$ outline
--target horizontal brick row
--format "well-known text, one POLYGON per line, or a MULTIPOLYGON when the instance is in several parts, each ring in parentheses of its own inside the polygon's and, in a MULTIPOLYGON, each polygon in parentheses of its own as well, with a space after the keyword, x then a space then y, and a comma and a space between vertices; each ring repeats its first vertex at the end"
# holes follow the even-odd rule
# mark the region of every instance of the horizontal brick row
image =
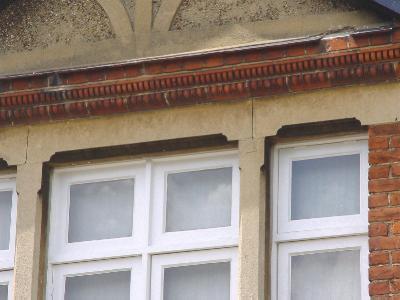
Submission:
MULTIPOLYGON (((331 60, 327 60, 325 64, 333 65, 354 63, 354 64, 385 59, 392 59, 400 54, 400 50, 384 51, 372 51, 360 56, 355 52, 353 57, 343 57, 335 55, 337 51, 371 48, 379 46, 400 43, 400 29, 395 29, 389 32, 383 32, 371 34, 357 34, 346 37, 339 37, 324 39, 320 41, 301 42, 291 45, 274 46, 270 47, 266 46, 255 49, 246 49, 223 54, 219 53, 213 53, 181 58, 168 59, 146 62, 126 64, 122 66, 112 66, 93 68, 89 70, 85 70, 70 72, 61 72, 55 76, 54 74, 5 80, 0 80, 0 92, 14 91, 41 88, 57 85, 67 85, 133 78, 166 73, 185 72, 215 68, 226 66, 285 59, 296 57, 303 57, 320 55, 333 54, 331 60)), ((315 61, 308 61, 312 65, 315 61)), ((318 67, 323 66, 319 63, 318 67)))
MULTIPOLYGON (((121 66, 111 66, 71 72, 63 72, 5 80, 0 80, 0 126, 8 126, 13 124, 101 115, 202 103, 238 100, 253 97, 263 97, 286 93, 292 93, 358 83, 378 82, 400 79, 400 30, 396 29, 389 32, 385 31, 373 34, 356 35, 280 46, 262 47, 255 49, 243 49, 226 53, 207 54, 196 56, 128 64, 121 66)), ((400 143, 400 138, 394 137, 390 140, 379 135, 371 143, 374 149, 385 150, 370 155, 370 161, 376 164, 389 159, 397 160, 399 151, 392 149, 400 143)), ((379 180, 388 176, 387 170, 378 168, 370 172, 371 179, 379 180)), ((397 182, 393 181, 381 191, 388 191, 396 187, 397 182)), ((395 167, 388 173, 396 174, 395 167)), ((371 184, 371 189, 375 184, 381 185, 377 182, 371 184)))

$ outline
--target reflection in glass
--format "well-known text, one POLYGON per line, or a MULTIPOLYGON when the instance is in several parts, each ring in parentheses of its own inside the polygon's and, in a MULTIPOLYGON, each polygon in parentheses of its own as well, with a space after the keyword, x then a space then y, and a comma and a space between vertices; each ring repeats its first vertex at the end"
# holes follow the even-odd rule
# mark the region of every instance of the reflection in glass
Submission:
POLYGON ((200 265, 176 267, 167 268, 164 272, 164 300, 189 300, 230 300, 230 262, 224 262, 222 263, 213 263, 200 265))
POLYGON ((291 257, 291 300, 318 300, 322 299, 333 300, 339 299, 354 300, 361 300, 360 256, 359 250, 347 250, 345 251, 331 252, 311 254, 295 256, 291 257))
POLYGON ((9 250, 10 234, 11 219, 12 201, 12 191, 3 191, 1 192, 0 193, 0 250, 9 250))
POLYGON ((65 289, 65 300, 130 300, 130 285, 131 271, 120 271, 122 272, 117 272, 101 274, 67 277, 65 289))
POLYGON ((207 170, 169 174, 167 178, 167 196, 166 219, 166 231, 170 232, 201 229, 231 226, 232 186, 232 168, 221 168, 219 169, 207 170))
POLYGON ((350 155, 313 159, 293 161, 292 166, 291 215, 291 219, 296 220, 337 216, 360 214, 360 154, 350 155))
POLYGON ((0 300, 7 300, 8 298, 8 286, 6 285, 0 285, 0 300))
POLYGON ((132 236, 134 195, 134 179, 126 179, 122 180, 108 181, 72 185, 70 188, 69 229, 68 241, 71 243, 78 242, 127 237, 132 236))

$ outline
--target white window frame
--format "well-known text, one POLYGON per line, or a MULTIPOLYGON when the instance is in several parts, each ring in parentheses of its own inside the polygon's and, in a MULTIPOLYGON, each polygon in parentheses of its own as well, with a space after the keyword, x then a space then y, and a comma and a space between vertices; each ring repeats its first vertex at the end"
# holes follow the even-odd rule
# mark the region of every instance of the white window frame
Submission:
POLYGON ((238 267, 237 250, 233 248, 227 248, 225 249, 221 249, 205 251, 199 251, 158 255, 154 256, 152 260, 152 265, 151 280, 152 284, 151 288, 152 292, 151 296, 151 300, 163 300, 164 278, 164 270, 171 267, 180 267, 217 263, 226 262, 230 262, 230 299, 233 300, 237 299, 237 292, 238 286, 237 282, 238 278, 238 267))
POLYGON ((145 235, 139 230, 136 232, 135 230, 143 227, 146 206, 138 204, 144 202, 145 194, 144 186, 145 174, 145 161, 138 161, 128 163, 97 166, 68 168, 55 170, 52 179, 51 196, 50 223, 52 224, 50 228, 49 259, 51 263, 80 261, 90 259, 103 258, 119 256, 135 253, 139 253, 145 241, 145 235), (89 183, 127 179, 134 179, 134 194, 132 235, 129 237, 68 243, 69 209, 69 204, 70 186, 76 184, 89 183))
POLYGON ((278 294, 280 300, 290 300, 291 294, 291 257, 296 255, 322 253, 335 252, 349 250, 360 250, 360 267, 361 289, 361 299, 369 299, 368 286, 369 282, 368 277, 368 255, 369 251, 368 244, 368 240, 363 236, 358 236, 356 237, 348 237, 328 239, 314 240, 302 242, 290 243, 283 243, 279 245, 278 267, 280 271, 278 274, 278 294))
POLYGON ((332 251, 336 249, 341 250, 345 248, 361 249, 360 265, 361 270, 362 300, 369 300, 368 291, 368 174, 368 137, 364 135, 353 135, 341 137, 316 139, 302 142, 281 143, 274 146, 271 157, 272 164, 271 189, 271 216, 272 236, 271 259, 271 300, 290 300, 290 271, 288 271, 289 254, 294 254, 304 252, 317 252, 332 251), (345 155, 360 154, 360 215, 320 218, 291 221, 289 217, 291 187, 290 182, 292 161, 298 159, 309 159, 345 155))
MULTIPOLYGON (((239 159, 237 150, 219 150, 207 152, 176 155, 117 162, 107 162, 91 165, 66 167, 55 169, 51 177, 50 193, 49 236, 49 245, 46 299, 62 299, 64 294, 66 274, 89 274, 97 272, 97 265, 101 266, 99 270, 120 270, 112 263, 124 260, 135 260, 135 265, 140 266, 142 274, 141 293, 139 299, 150 299, 152 291, 152 262, 162 256, 172 255, 177 258, 193 257, 193 261, 201 261, 208 262, 219 249, 234 253, 238 252, 239 224, 239 159), (170 236, 161 243, 159 239, 154 238, 155 228, 162 228, 163 220, 156 219, 160 203, 164 198, 156 198, 155 190, 164 190, 164 168, 174 172, 222 168, 220 167, 232 167, 232 197, 231 226, 211 229, 180 232, 175 236, 180 243, 173 242, 170 236), (69 210, 68 201, 70 184, 78 183, 95 182, 130 178, 135 177, 135 186, 133 236, 129 238, 125 238, 71 243, 67 243, 69 210), (135 228, 141 228, 141 232, 135 233, 135 228)), ((231 270, 232 276, 237 277, 236 255, 232 263, 231 270)))
POLYGON ((92 275, 109 273, 121 271, 131 271, 130 298, 133 299, 144 299, 145 292, 143 288, 143 273, 141 259, 135 257, 133 258, 111 259, 110 260, 94 261, 55 266, 53 276, 53 290, 49 290, 48 299, 51 299, 51 295, 55 299, 64 299, 65 293, 65 285, 67 277, 74 277, 88 275, 92 275))
POLYGON ((277 229, 277 239, 282 241, 316 237, 362 233, 368 231, 368 204, 366 200, 368 197, 368 149, 366 140, 357 140, 355 141, 345 141, 334 143, 316 144, 311 147, 309 145, 289 147, 279 146, 277 148, 279 158, 277 168, 279 168, 277 187, 278 189, 278 195, 275 199, 274 203, 278 210, 277 215, 278 220, 277 229), (292 162, 298 160, 314 159, 319 158, 344 156, 345 155, 360 154, 360 197, 359 201, 360 209, 360 213, 356 215, 339 216, 298 220, 290 220, 291 194, 291 177, 292 162))
POLYGON ((226 152, 215 155, 211 158, 207 156, 198 156, 196 160, 190 157, 182 159, 176 160, 172 158, 154 159, 153 183, 152 190, 153 194, 152 213, 152 220, 154 220, 152 228, 152 238, 151 243, 156 249, 175 248, 200 248, 208 244, 215 246, 221 245, 234 245, 238 243, 239 229, 239 184, 240 178, 237 156, 233 153, 226 152), (226 227, 193 230, 173 232, 165 232, 166 220, 167 188, 167 178, 168 174, 176 174, 184 172, 218 169, 232 167, 232 190, 231 225, 226 227))
POLYGON ((14 265, 15 248, 16 228, 17 199, 16 186, 16 181, 15 176, 5 175, 0 177, 0 191, 12 191, 12 199, 11 216, 10 233, 9 246, 7 250, 0 250, 0 270, 9 270, 13 269, 14 265))
POLYGON ((9 270, 11 271, 1 271, 0 274, 0 285, 7 285, 8 287, 8 299, 13 299, 13 271, 9 270))

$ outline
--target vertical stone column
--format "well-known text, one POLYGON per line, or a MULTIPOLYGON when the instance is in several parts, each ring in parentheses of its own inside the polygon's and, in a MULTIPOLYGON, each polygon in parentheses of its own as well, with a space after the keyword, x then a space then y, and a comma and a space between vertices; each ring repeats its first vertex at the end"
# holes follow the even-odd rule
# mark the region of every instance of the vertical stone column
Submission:
POLYGON ((251 140, 239 141, 240 161, 240 225, 239 270, 239 299, 254 300, 260 300, 264 299, 265 263, 265 179, 261 169, 264 163, 264 139, 251 140))
POLYGON ((18 198, 17 213, 16 236, 16 246, 14 276, 14 299, 19 300, 38 299, 39 277, 40 243, 41 237, 42 207, 42 203, 38 194, 41 188, 42 172, 42 164, 38 163, 36 164, 25 164, 17 167, 17 190, 18 198))
POLYGON ((400 123, 390 123, 370 127, 369 134, 369 161, 370 165, 369 174, 369 205, 370 209, 369 214, 369 227, 370 265, 369 274, 370 284, 369 288, 371 299, 400 299, 400 123))

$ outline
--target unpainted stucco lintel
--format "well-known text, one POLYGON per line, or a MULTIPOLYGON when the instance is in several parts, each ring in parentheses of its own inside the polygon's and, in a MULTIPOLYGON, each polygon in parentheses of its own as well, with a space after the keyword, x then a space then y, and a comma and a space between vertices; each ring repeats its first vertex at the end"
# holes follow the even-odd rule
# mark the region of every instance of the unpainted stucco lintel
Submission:
POLYGON ((313 122, 318 122, 351 118, 355 118, 360 121, 362 126, 377 124, 394 122, 400 119, 400 103, 398 100, 398 94, 400 91, 400 83, 397 82, 393 83, 389 83, 365 86, 341 87, 315 91, 306 93, 302 93, 273 97, 269 99, 257 99, 254 103, 254 131, 256 137, 264 137, 275 136, 280 128, 287 125, 295 125, 313 122))

